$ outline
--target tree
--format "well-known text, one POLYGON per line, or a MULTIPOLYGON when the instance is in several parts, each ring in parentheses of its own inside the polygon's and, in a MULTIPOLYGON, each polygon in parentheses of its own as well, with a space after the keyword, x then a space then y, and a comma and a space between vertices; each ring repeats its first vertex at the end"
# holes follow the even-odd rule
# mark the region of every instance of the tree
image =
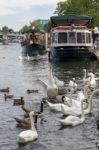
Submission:
POLYGON ((6 26, 2 27, 2 32, 3 34, 7 34, 8 32, 8 28, 9 27, 6 26))
POLYGON ((61 15, 70 14, 72 13, 73 15, 74 13, 80 15, 85 15, 92 16, 94 21, 94 25, 97 26, 99 26, 99 1, 97 0, 64 0, 66 1, 57 3, 57 8, 56 6, 55 14, 61 15))
POLYGON ((22 33, 26 33, 30 31, 30 26, 24 25, 20 31, 22 33))

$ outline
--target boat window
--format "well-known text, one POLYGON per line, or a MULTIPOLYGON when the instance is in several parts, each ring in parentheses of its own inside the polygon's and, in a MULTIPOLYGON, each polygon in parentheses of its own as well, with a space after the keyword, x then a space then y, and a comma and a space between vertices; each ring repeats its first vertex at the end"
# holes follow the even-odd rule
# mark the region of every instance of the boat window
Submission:
POLYGON ((86 33, 86 43, 90 43, 91 41, 91 37, 90 33, 86 33))
POLYGON ((76 36, 75 32, 69 32, 69 43, 76 43, 76 37, 75 34, 76 36))
POLYGON ((85 43, 85 33, 82 33, 82 43, 85 43))
POLYGON ((58 43, 67 43, 67 33, 65 32, 62 32, 58 33, 58 43))
POLYGON ((55 43, 57 42, 57 37, 56 33, 53 33, 52 36, 52 42, 55 43))
POLYGON ((77 43, 85 43, 85 33, 79 32, 77 34, 77 43))

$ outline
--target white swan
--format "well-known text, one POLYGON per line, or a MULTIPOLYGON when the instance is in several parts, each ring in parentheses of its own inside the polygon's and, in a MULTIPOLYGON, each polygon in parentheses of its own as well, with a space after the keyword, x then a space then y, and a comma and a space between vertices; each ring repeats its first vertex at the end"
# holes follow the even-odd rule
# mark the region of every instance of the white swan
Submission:
POLYGON ((50 110, 57 112, 61 112, 61 103, 53 103, 55 104, 52 103, 47 100, 46 101, 48 105, 50 110))
POLYGON ((59 122, 63 125, 68 125, 75 126, 80 124, 84 122, 85 118, 83 107, 83 103, 84 99, 82 99, 81 102, 81 117, 73 116, 71 115, 69 116, 64 119, 60 119, 59 122))
MULTIPOLYGON (((75 115, 76 116, 81 115, 81 110, 79 107, 77 110, 77 107, 72 106, 74 107, 69 107, 63 104, 61 104, 61 110, 64 115, 75 115)), ((99 93, 99 89, 97 89, 93 91, 90 97, 89 99, 88 97, 88 104, 89 102, 87 109, 84 110, 84 114, 89 114, 91 112, 92 104, 92 100, 93 96, 97 93, 99 93)))
MULTIPOLYGON (((73 106, 79 108, 81 107, 81 100, 87 98, 87 91, 89 87, 89 85, 85 85, 84 88, 84 92, 81 90, 82 91, 78 92, 77 97, 77 99, 73 99, 72 96, 72 92, 70 96, 71 97, 64 96, 63 98, 65 105, 67 103, 68 106, 73 106)), ((87 103, 83 103, 84 110, 87 106, 89 105, 87 103)))
POLYGON ((31 130, 27 130, 22 132, 18 135, 19 139, 19 143, 27 143, 27 142, 36 140, 38 138, 38 134, 34 124, 33 118, 34 114, 34 111, 32 111, 31 113, 30 111, 29 117, 30 115, 31 125, 31 130))
POLYGON ((58 78, 54 76, 55 84, 60 87, 63 87, 64 85, 64 81, 59 80, 58 78))
POLYGON ((51 69, 50 68, 49 80, 49 84, 41 80, 40 79, 36 80, 44 89, 45 91, 46 89, 47 97, 50 99, 56 99, 56 97, 58 94, 58 88, 56 84, 55 85, 55 81, 53 77, 51 69))
POLYGON ((86 83, 90 81, 90 77, 87 77, 87 73, 86 69, 83 69, 84 75, 82 80, 84 84, 85 83, 86 83))
POLYGON ((68 85, 68 89, 71 90, 76 90, 77 89, 77 85, 75 81, 75 78, 73 78, 73 79, 69 81, 68 85))
POLYGON ((90 73, 90 75, 89 73, 90 79, 89 84, 91 88, 95 88, 96 86, 96 80, 94 75, 90 73))

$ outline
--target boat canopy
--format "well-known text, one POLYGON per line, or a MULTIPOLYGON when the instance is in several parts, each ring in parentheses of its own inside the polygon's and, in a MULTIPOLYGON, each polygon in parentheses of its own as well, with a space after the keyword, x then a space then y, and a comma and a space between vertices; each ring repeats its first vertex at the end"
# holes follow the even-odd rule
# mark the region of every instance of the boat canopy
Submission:
POLYGON ((53 27, 62 26, 74 24, 75 25, 87 26, 90 22, 91 22, 92 18, 93 17, 80 15, 70 14, 66 14, 68 15, 54 16, 50 17, 51 22, 52 26, 53 27))

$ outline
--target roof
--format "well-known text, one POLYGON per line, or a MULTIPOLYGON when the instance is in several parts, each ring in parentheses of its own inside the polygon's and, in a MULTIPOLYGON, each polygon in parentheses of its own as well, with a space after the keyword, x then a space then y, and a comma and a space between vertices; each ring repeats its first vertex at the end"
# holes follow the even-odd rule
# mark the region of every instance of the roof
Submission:
POLYGON ((92 17, 88 16, 80 15, 70 14, 66 14, 68 15, 65 15, 61 16, 63 15, 59 16, 54 16, 50 17, 50 18, 52 25, 52 26, 56 27, 54 26, 68 25, 74 24, 77 25, 82 25, 83 26, 88 24, 92 19, 92 17))

